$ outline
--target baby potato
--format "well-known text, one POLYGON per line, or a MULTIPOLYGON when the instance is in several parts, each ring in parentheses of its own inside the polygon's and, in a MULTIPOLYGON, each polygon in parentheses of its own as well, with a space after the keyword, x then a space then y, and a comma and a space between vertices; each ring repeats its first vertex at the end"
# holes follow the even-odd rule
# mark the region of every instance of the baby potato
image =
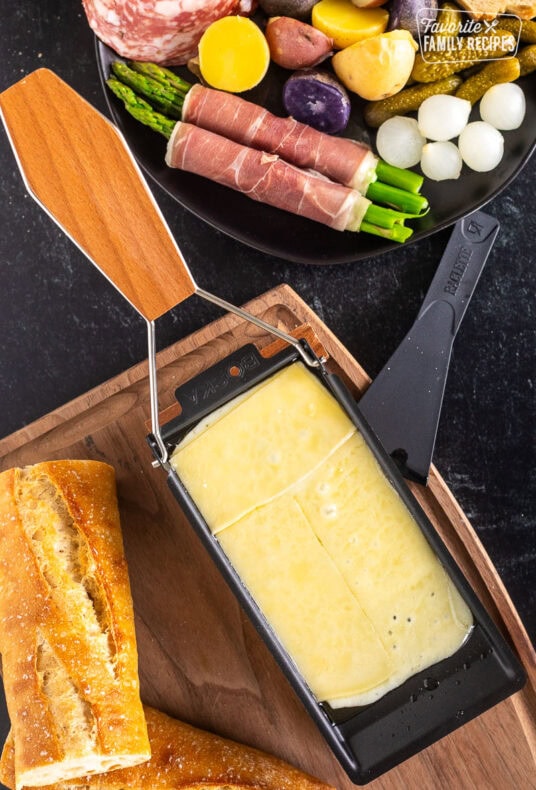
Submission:
POLYGON ((270 60, 270 51, 265 36, 257 25, 249 18, 232 15, 216 20, 206 29, 199 43, 198 52, 199 69, 204 81, 214 88, 234 93, 239 93, 253 88, 263 79, 268 69, 270 60))
POLYGON ((272 60, 281 67, 293 70, 302 69, 316 65, 327 58, 333 52, 333 41, 323 33, 307 23, 290 17, 278 16, 269 19, 265 29, 265 36, 269 47, 272 60))
POLYGON ((345 87, 368 101, 375 101, 386 98, 400 91, 406 84, 412 70, 418 45, 407 30, 394 30, 358 42, 336 53, 332 59, 332 65, 338 77, 345 87))
POLYGON ((389 14, 384 8, 358 8, 349 0, 321 0, 312 8, 312 25, 334 41, 335 48, 342 49, 364 39, 384 32, 388 26, 389 14))

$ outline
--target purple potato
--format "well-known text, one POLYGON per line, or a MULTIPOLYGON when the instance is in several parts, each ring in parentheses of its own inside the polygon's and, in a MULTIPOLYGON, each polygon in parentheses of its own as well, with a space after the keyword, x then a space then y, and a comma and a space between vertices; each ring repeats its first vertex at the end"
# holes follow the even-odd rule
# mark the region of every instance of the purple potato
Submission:
POLYGON ((346 90, 337 79, 325 72, 313 69, 305 69, 294 74, 283 85, 283 103, 287 112, 295 119, 320 131, 332 134, 339 133, 345 129, 349 120, 351 108, 351 102, 346 90))

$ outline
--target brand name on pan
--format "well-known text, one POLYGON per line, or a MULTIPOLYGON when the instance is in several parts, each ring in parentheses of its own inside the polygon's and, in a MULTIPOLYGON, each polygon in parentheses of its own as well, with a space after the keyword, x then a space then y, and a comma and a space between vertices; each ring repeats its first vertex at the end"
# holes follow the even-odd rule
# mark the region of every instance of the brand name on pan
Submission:
POLYGON ((444 287, 444 292, 455 295, 458 289, 460 283, 466 270, 473 253, 470 248, 463 246, 459 250, 454 264, 450 272, 444 287))
POLYGON ((220 393, 238 380, 242 380, 248 372, 257 368, 260 363, 257 357, 252 353, 247 353, 244 356, 234 360, 228 367, 201 384, 194 387, 187 395, 183 395, 184 398, 196 405, 201 403, 220 393))

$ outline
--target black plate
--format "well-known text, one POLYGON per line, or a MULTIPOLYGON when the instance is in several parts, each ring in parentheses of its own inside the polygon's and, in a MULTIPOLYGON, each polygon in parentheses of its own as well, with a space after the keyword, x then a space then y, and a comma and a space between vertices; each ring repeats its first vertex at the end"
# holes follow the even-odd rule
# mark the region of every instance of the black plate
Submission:
MULTIPOLYGON (((172 197, 184 207, 214 227, 251 247, 293 262, 312 264, 340 264, 376 256, 400 246, 370 235, 336 231, 314 222, 256 202, 238 193, 195 175, 167 168, 164 161, 166 143, 165 139, 133 119, 107 88, 104 81, 109 75, 111 61, 118 59, 117 54, 97 39, 96 46, 99 73, 112 118, 124 135, 131 150, 143 170, 172 197)), ((426 217, 411 222, 415 232, 407 244, 421 239, 452 224, 465 215, 481 207, 500 193, 521 170, 536 147, 536 82, 532 75, 518 81, 525 93, 527 104, 526 117, 520 129, 505 132, 505 154, 499 166, 490 173, 477 173, 464 168, 459 180, 436 183, 426 179, 423 190, 430 202, 431 210, 426 217)), ((244 96, 281 115, 285 114, 280 99, 282 85, 289 73, 272 65, 268 74, 259 87, 244 96)), ((374 144, 374 131, 365 129, 361 116, 361 105, 356 99, 351 120, 346 131, 346 135, 374 144)), ((193 81, 192 74, 185 69, 180 70, 187 81, 193 81)))

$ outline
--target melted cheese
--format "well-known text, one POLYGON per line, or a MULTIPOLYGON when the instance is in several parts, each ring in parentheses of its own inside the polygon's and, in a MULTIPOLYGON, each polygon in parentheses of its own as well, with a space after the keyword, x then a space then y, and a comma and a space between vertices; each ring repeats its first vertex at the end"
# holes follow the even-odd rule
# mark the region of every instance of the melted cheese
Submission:
POLYGON ((377 463, 375 457, 335 399, 301 363, 296 363, 218 412, 187 437, 173 455, 172 462, 247 588, 317 698, 336 706, 368 704, 400 684, 411 675, 452 654, 463 642, 472 626, 471 614, 414 520, 377 463))
POLYGON ((315 693, 321 699, 328 699, 337 688, 347 695, 365 691, 386 681, 391 673, 389 657, 372 624, 349 589, 336 565, 324 550, 298 504, 291 495, 284 495, 248 515, 219 533, 219 540, 280 641, 285 647, 305 678, 314 680, 315 693))
POLYGON ((234 522, 251 510, 273 499, 302 477, 304 471, 314 467, 355 430, 352 423, 323 385, 299 363, 285 369, 251 391, 248 398, 239 399, 215 413, 212 420, 205 421, 205 429, 192 438, 187 437, 178 447, 173 456, 174 466, 214 533, 234 522))
MULTIPOLYGON (((452 654, 465 638, 472 621, 470 613, 426 539, 397 493, 385 477, 372 452, 359 434, 355 433, 322 465, 295 488, 294 495, 324 550, 338 568, 347 586, 372 622, 390 659, 390 677, 384 687, 378 687, 369 698, 376 698, 417 672, 452 654)), ((338 704, 357 704, 358 698, 342 700, 346 695, 332 690, 333 695, 341 698, 338 704)))

